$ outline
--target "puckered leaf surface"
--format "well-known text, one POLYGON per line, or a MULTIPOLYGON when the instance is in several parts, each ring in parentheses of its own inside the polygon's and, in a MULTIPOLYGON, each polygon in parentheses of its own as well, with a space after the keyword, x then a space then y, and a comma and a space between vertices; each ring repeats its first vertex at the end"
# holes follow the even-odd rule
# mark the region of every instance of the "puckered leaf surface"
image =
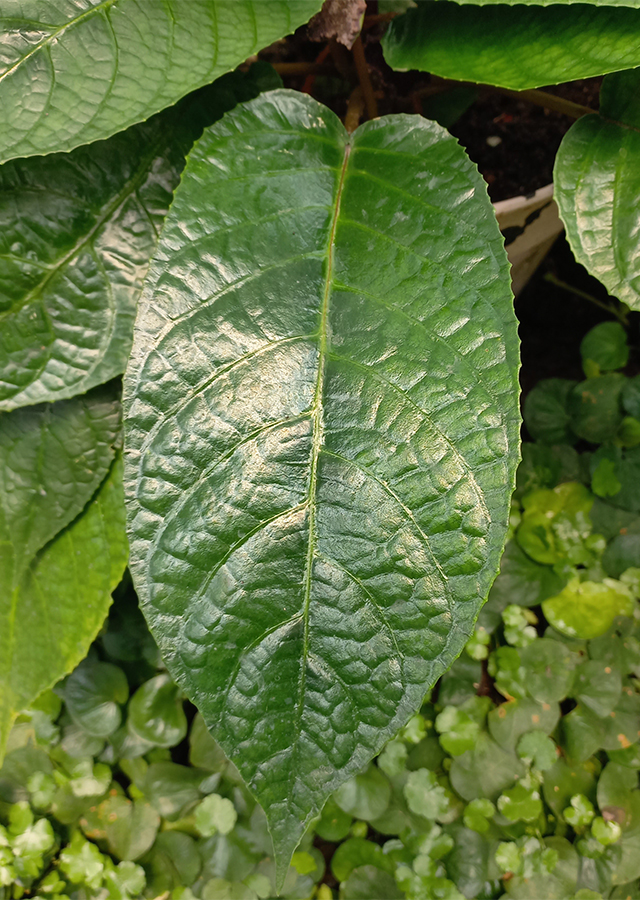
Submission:
POLYGON ((640 310, 640 100, 640 69, 607 76, 602 84, 600 114, 586 116, 576 122, 563 139, 557 155, 554 172, 555 194, 571 248, 577 258, 591 274, 601 280, 609 292, 635 310, 640 310))
POLYGON ((84 657, 102 625, 111 601, 111 592, 122 577, 127 557, 127 543, 125 531, 121 460, 116 458, 105 481, 80 515, 34 556, 14 589, 0 593, 0 759, 15 714, 30 704, 41 693, 74 668, 84 657))
POLYGON ((321 0, 102 0, 4 0, 0 12, 0 161, 73 149, 81 145, 109 137, 167 107, 191 91, 230 71, 256 52, 305 23, 321 7, 321 0))
POLYGON ((551 6, 495 4, 473 6, 440 0, 436 3, 420 2, 416 8, 393 20, 383 40, 385 59, 395 69, 417 69, 452 79, 492 84, 519 90, 599 75, 640 65, 640 10, 637 3, 583 4, 560 2, 551 6))
POLYGON ((240 99, 251 99, 264 86, 275 87, 279 80, 269 65, 259 63, 247 73, 230 73, 161 114, 114 137, 68 153, 10 162, 0 168, 0 410, 75 396, 123 372, 130 349, 136 306, 146 271, 188 151, 196 137, 240 99))
POLYGON ((334 114, 304 95, 277 90, 238 108, 209 130, 193 150, 161 238, 139 309, 132 359, 126 376, 128 509, 134 578, 144 610, 172 675, 191 697, 267 812, 281 876, 305 827, 330 792, 359 770, 420 705, 425 693, 461 650, 495 575, 504 539, 517 445, 517 340, 504 250, 483 182, 461 148, 440 126, 419 117, 399 115, 367 123, 349 137, 334 114))

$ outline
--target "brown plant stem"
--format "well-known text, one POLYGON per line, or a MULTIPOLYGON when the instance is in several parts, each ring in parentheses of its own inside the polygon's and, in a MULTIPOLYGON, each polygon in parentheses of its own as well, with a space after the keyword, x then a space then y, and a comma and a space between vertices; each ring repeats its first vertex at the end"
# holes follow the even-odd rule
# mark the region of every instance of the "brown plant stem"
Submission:
POLYGON ((602 301, 590 294, 564 281, 551 272, 547 272, 544 276, 544 280, 559 288, 567 291, 597 306, 616 318, 624 327, 628 327, 628 323, 627 314, 621 309, 616 308, 613 304, 608 304, 602 301))
POLYGON ((378 117, 378 111, 377 104, 372 85, 360 35, 359 34, 352 48, 352 52, 364 100, 367 116, 370 120, 378 117))

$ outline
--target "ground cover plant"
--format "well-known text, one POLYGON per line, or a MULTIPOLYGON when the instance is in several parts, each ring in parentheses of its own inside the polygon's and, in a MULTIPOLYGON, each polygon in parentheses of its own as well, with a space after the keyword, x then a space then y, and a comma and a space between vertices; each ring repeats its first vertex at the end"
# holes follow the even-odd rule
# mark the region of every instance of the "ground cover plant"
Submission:
MULTIPOLYGON (((638 543, 640 539, 640 498, 619 489, 640 435, 629 412, 639 379, 616 373, 626 405, 588 415, 592 428, 597 421, 602 444, 592 452, 573 449, 584 421, 584 409, 568 412, 567 397, 598 391, 612 374, 593 375, 594 367, 620 368, 630 354, 621 324, 606 321, 589 332, 581 345, 588 378, 581 385, 562 379, 543 380, 527 397, 524 420, 537 441, 524 444, 502 568, 466 648, 416 713, 370 765, 341 785, 308 827, 286 873, 280 895, 293 898, 410 898, 634 898, 640 895, 640 793, 638 789, 640 701, 640 641, 638 543)), ((276 896, 275 867, 266 818, 239 774, 167 672, 126 579, 118 589, 106 623, 85 660, 72 673, 20 714, 11 732, 0 782, 0 897, 147 898, 264 900, 276 896)))
POLYGON ((555 164, 556 196, 575 257, 618 299, 617 318, 584 339, 585 382, 543 382, 526 398, 525 421, 536 442, 526 450, 512 507, 519 442, 517 333, 503 242, 479 171, 445 128, 419 113, 377 116, 359 29, 363 4, 336 2, 339 38, 353 46, 354 85, 343 121, 306 91, 285 90, 274 68, 246 59, 319 13, 317 0, 201 0, 152 8, 132 0, 80 3, 11 0, 2 10, 0 178, 0 549, 0 752, 7 750, 2 876, 9 892, 140 894, 187 889, 197 896, 271 895, 276 889, 307 897, 323 874, 312 831, 329 840, 327 796, 355 830, 331 859, 344 896, 365 896, 384 869, 389 889, 409 896, 525 894, 542 877, 547 891, 608 891, 635 879, 635 704, 635 627, 640 410, 636 382, 624 376, 627 311, 638 310, 638 108, 640 12, 633 4, 382 3, 369 14, 388 25, 381 48, 390 66, 519 90, 604 73, 600 109, 580 118, 565 136, 555 164), (192 761, 189 799, 162 804, 150 783, 187 734, 181 692, 200 710, 190 730, 217 760, 214 768, 192 761), (595 780, 567 797, 563 809, 539 793, 556 746, 595 780), (450 860, 469 857, 453 847, 469 833, 501 845, 476 894, 450 860), (159 675, 152 639, 105 632, 83 663, 108 614, 114 588, 121 592, 113 616, 134 625, 137 598, 164 661, 159 675), (247 872, 223 841, 214 868, 201 870, 199 841, 221 842, 244 817, 252 854, 247 872), (562 695, 549 700, 531 693, 544 655, 567 673, 562 695), (540 615, 522 612, 514 595, 499 609, 500 584, 539 582, 540 615), (472 796, 480 760, 499 759, 510 779, 472 796), (473 689, 482 657, 507 703, 473 689), (442 697, 464 670, 468 692, 459 704, 442 697), (365 840, 368 821, 378 835, 393 821, 392 846, 365 840), (488 605, 482 610, 499 565, 511 514, 514 532, 488 605), (433 710, 422 701, 467 645, 467 651, 440 683, 433 710), (446 755, 414 766, 425 741, 446 755), (577 701, 557 732, 558 702, 577 701), (173 871, 186 854, 194 858, 188 874, 173 871), (128 560, 136 593, 121 584, 128 560))

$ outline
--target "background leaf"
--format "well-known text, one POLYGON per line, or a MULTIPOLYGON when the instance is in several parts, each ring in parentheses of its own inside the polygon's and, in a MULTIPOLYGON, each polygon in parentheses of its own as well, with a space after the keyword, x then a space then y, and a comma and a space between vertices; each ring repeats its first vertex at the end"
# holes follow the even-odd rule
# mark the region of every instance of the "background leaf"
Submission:
POLYGON ((557 154, 554 171, 555 196, 571 248, 576 257, 609 291, 633 309, 640 310, 640 165, 638 161, 640 153, 640 69, 619 73, 604 78, 600 94, 600 114, 583 117, 575 123, 563 139, 557 154))
POLYGON ((542 8, 538 6, 491 4, 479 7, 440 0, 436 3, 420 2, 416 8, 393 20, 382 42, 386 61, 395 69, 417 69, 452 79, 498 85, 516 90, 520 90, 592 76, 640 65, 640 8, 606 8, 606 3, 597 5, 560 3, 542 8))
POLYGON ((98 388, 86 396, 54 404, 45 404, 0 415, 0 592, 8 598, 37 552, 80 513, 105 477, 115 456, 120 428, 120 405, 110 388, 98 388))
POLYGON ((136 306, 146 271, 188 151, 196 137, 239 100, 255 97, 261 89, 278 87, 280 80, 271 67, 261 62, 245 73, 231 73, 185 99, 178 106, 107 140, 67 153, 7 163, 0 167, 0 299, 0 410, 77 395, 123 372, 130 351, 136 306))
POLYGON ((122 576, 127 557, 122 490, 122 464, 117 458, 102 486, 83 512, 37 555, 13 591, 0 593, 0 754, 14 715, 70 671, 82 660, 104 621, 111 599, 111 592, 122 576))
POLYGON ((460 651, 494 576, 505 531, 517 428, 517 343, 503 248, 484 186, 458 144, 442 128, 419 117, 395 116, 365 124, 350 139, 335 115, 305 96, 277 90, 237 109, 206 133, 192 153, 153 262, 140 312, 127 380, 129 513, 136 587, 169 669, 197 706, 267 812, 282 873, 306 824, 334 788, 360 769, 421 703, 426 690, 460 651))
POLYGON ((80 145, 107 138, 177 102, 182 96, 231 70, 264 47, 295 30, 319 10, 322 0, 190 0, 186 3, 173 0, 151 5, 144 0, 28 0, 4 4, 0 19, 0 121, 4 122, 0 142, 0 161, 74 149, 80 145))

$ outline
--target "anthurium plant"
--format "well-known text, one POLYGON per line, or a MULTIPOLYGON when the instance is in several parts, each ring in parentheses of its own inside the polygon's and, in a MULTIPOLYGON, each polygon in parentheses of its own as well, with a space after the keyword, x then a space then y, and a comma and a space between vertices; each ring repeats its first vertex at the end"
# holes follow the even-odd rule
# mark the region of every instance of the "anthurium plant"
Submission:
MULTIPOLYGON (((159 819, 188 807, 175 799, 148 804, 162 753, 124 770, 133 789, 109 788, 111 762, 178 745, 186 731, 180 691, 197 707, 200 738, 213 734, 248 808, 262 809, 272 842, 276 890, 285 885, 291 859, 305 878, 317 870, 295 849, 332 794, 342 815, 376 821, 384 810, 356 781, 384 746, 389 772, 402 773, 412 726, 429 691, 471 640, 504 551, 519 453, 518 343, 507 259, 485 184, 461 146, 441 125, 416 113, 373 117, 357 3, 331 3, 333 19, 357 19, 353 53, 368 116, 350 104, 345 121, 305 92, 283 89, 277 71, 254 56, 321 13, 321 0, 6 0, 0 10, 0 722, 0 754, 18 716, 35 702, 41 727, 53 729, 49 690, 64 677, 65 713, 89 742, 82 752, 62 747, 16 795, 0 838, 1 877, 31 886, 58 845, 47 812, 73 825, 77 798, 110 796, 80 822, 43 894, 59 894, 71 885, 134 897, 146 880, 134 861, 152 848, 159 819), (127 708, 132 731, 119 732, 128 679, 100 656, 82 662, 103 624, 128 562, 138 600, 166 668, 138 687, 127 708), (117 752, 102 744, 119 733, 117 752)), ((381 45, 389 66, 519 90, 605 73, 599 110, 579 119, 564 138, 556 163, 557 200, 574 254, 620 302, 619 317, 639 307, 640 13, 637 3, 379 3, 388 28, 381 45)), ((522 470, 536 488, 523 495, 518 537, 504 565, 543 568, 545 615, 562 639, 595 641, 635 613, 638 587, 625 540, 601 572, 599 531, 588 533, 593 495, 634 514, 640 420, 635 382, 620 374, 625 337, 610 329, 589 339, 583 384, 544 384, 529 399, 532 433, 543 442, 522 470), (593 443, 588 487, 577 478, 540 481, 540 472, 576 463, 554 446, 593 443)), ((541 814, 540 773, 551 767, 551 745, 535 732, 517 751, 536 771, 479 797, 450 783, 470 805, 464 822, 479 836, 498 821, 531 822, 541 814)), ((502 612, 507 645, 491 657, 497 680, 515 704, 526 702, 520 661, 534 626, 513 600, 502 612)), ((183 787, 196 803, 192 829, 203 839, 233 830, 237 809, 203 776, 183 787)), ((441 822, 450 797, 429 765, 417 765, 398 789, 410 814, 441 822)), ((453 767, 470 749, 489 709, 447 705, 434 723, 453 767)), ((592 819, 594 781, 562 798, 594 859, 620 837, 605 815, 592 819)), ((573 737, 623 701, 586 665, 578 691, 573 737)), ((560 851, 523 840, 500 854, 499 871, 554 873, 560 851)), ((436 831, 396 885, 418 893, 449 840, 436 831)), ((158 867, 186 863, 168 828, 158 867)), ((372 861, 363 848, 346 853, 339 880, 372 861)), ((246 889, 268 897, 259 872, 246 889)), ((479 743, 517 741, 490 731, 479 743)), ((623 729, 623 752, 638 739, 623 729)), ((466 757, 459 784, 477 763, 466 757)))

